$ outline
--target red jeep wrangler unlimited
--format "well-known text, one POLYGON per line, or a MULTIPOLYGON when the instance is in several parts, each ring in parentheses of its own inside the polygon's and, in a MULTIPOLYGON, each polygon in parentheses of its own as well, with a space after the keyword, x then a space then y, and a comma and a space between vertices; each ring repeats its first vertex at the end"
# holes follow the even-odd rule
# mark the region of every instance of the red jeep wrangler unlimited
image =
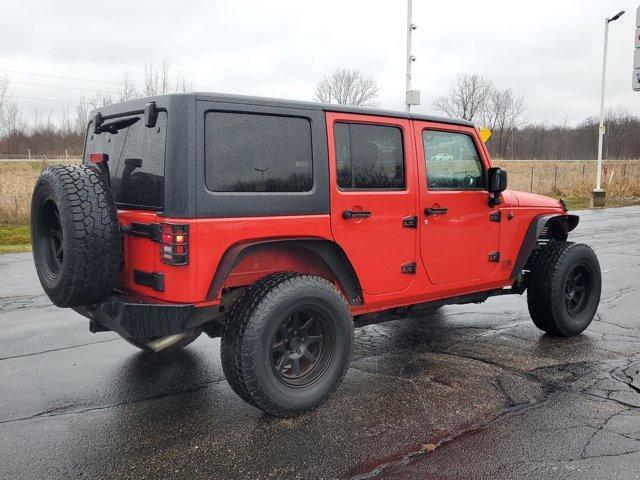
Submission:
POLYGON ((89 319, 91 332, 112 330, 137 347, 155 352, 187 346, 202 333, 221 338, 221 363, 230 385, 243 400, 273 415, 287 416, 317 408, 331 393, 346 372, 352 346, 354 326, 427 312, 442 305, 485 301, 489 296, 528 292, 528 307, 535 326, 552 335, 570 336, 581 333, 592 321, 600 300, 601 278, 598 260, 589 246, 567 242, 568 233, 578 225, 578 216, 567 214, 563 202, 537 195, 506 190, 506 171, 491 166, 490 155, 470 122, 394 112, 239 96, 200 93, 167 95, 108 106, 93 112, 88 126, 83 165, 47 167, 36 184, 32 205, 33 254, 41 284, 55 305, 71 308, 89 319))

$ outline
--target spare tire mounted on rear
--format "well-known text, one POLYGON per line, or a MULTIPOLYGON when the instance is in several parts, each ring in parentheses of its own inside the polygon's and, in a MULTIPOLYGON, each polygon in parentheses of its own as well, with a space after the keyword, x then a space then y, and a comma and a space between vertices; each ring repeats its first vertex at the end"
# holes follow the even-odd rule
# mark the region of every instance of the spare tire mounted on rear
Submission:
POLYGON ((102 174, 85 165, 49 166, 41 173, 34 190, 31 208, 31 228, 33 255, 37 273, 43 288, 53 303, 60 307, 71 307, 96 303, 112 292, 121 261, 121 240, 116 209, 111 192, 102 174))

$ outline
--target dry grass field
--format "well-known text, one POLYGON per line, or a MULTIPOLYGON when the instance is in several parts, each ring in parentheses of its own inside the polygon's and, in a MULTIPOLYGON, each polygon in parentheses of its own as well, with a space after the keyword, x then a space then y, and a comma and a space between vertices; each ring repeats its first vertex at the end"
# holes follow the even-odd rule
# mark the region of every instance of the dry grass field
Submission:
MULTIPOLYGON (((509 188, 516 190, 528 191, 553 196, 561 196, 581 198, 589 198, 594 187, 596 167, 596 161, 553 161, 543 160, 531 161, 509 160, 493 160, 493 163, 506 169, 508 173, 509 188)), ((627 161, 603 161, 602 185, 608 197, 620 198, 631 197, 640 197, 640 160, 631 160, 627 161)))
POLYGON ((0 224, 4 224, 23 225, 28 223, 29 219, 30 205, 31 197, 35 183, 40 173, 45 166, 45 162, 22 162, 0 161, 0 224))
MULTIPOLYGON (((594 185, 595 161, 540 161, 494 160, 494 164, 507 168, 509 176, 509 187, 516 190, 523 190, 566 199, 572 208, 583 208, 588 206, 590 195, 594 185)), ((30 200, 35 182, 46 163, 41 161, 27 162, 0 161, 0 232, 0 244, 17 242, 16 238, 28 241, 28 237, 23 228, 15 228, 29 223, 30 200), (21 232, 17 237, 7 240, 16 231, 21 232)), ((604 161, 603 186, 607 193, 608 202, 613 205, 631 204, 640 202, 640 160, 604 161)), ((73 163, 79 160, 66 160, 65 163, 73 163)))

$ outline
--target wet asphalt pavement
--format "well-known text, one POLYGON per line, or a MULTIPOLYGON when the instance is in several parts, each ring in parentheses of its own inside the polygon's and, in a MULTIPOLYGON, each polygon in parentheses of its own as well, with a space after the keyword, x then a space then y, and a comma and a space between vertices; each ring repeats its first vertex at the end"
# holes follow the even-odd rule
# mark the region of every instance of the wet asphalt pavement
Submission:
POLYGON ((0 478, 415 478, 460 479, 481 478, 626 479, 640 476, 640 228, 640 207, 581 212, 582 222, 571 239, 590 244, 598 253, 603 271, 603 297, 597 318, 585 334, 571 339, 555 339, 540 333, 529 319, 524 296, 495 297, 481 305, 450 306, 424 317, 365 327, 357 331, 352 365, 341 387, 324 407, 309 415, 287 420, 271 418, 241 401, 225 383, 219 361, 219 341, 203 336, 182 353, 154 356, 140 352, 111 333, 89 334, 87 321, 76 313, 51 306, 37 283, 30 254, 0 255, 0 478))

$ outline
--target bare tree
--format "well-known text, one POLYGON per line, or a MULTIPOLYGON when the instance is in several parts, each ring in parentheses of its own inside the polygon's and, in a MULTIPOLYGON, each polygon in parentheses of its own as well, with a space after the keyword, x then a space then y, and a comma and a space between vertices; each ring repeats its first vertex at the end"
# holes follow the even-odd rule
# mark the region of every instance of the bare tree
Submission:
POLYGON ((10 77, 6 75, 2 75, 0 78, 0 131, 3 131, 4 121, 4 111, 6 106, 10 99, 10 89, 9 91, 10 83, 10 77))
POLYGON ((368 106, 376 106, 375 99, 378 94, 378 85, 372 77, 363 75, 357 70, 351 70, 343 68, 334 70, 330 76, 326 76, 316 85, 315 96, 315 100, 325 103, 335 103, 343 105, 368 106))
POLYGON ((5 104, 3 111, 3 120, 2 124, 3 142, 7 150, 11 152, 16 152, 20 151, 20 142, 27 129, 27 125, 23 119, 17 103, 10 101, 5 104))
POLYGON ((111 94, 102 92, 99 92, 85 99, 87 103, 92 109, 102 108, 101 107, 115 103, 111 94))
POLYGON ((130 78, 128 73, 125 73, 122 78, 119 87, 117 94, 117 101, 122 102, 134 99, 140 97, 134 82, 130 78))
POLYGON ((186 78, 183 72, 179 72, 177 75, 175 89, 173 90, 177 93, 183 93, 190 92, 195 90, 194 84, 186 78))
POLYGON ((76 108, 76 116, 73 122, 73 130, 76 135, 83 135, 87 127, 89 120, 89 115, 90 111, 114 103, 113 97, 109 94, 103 93, 98 93, 89 97, 81 96, 78 104, 76 108))
POLYGON ((494 134, 491 140, 495 154, 500 157, 504 157, 507 149, 507 142, 517 128, 523 125, 523 116, 526 109, 523 96, 516 96, 510 88, 503 90, 493 88, 486 99, 483 109, 479 116, 482 120, 483 124, 491 129, 494 134))
POLYGON ((637 119, 627 105, 616 105, 618 106, 608 108, 605 114, 605 123, 606 127, 605 142, 605 154, 606 158, 622 158, 624 151, 628 144, 632 143, 637 136, 632 127, 634 123, 637 119))
POLYGON ((156 68, 150 63, 145 69, 144 96, 152 96, 169 93, 176 93, 194 91, 194 85, 185 77, 184 73, 178 72, 175 78, 175 84, 171 80, 171 68, 169 62, 163 58, 160 68, 156 68))
POLYGON ((145 87, 144 92, 145 96, 153 96, 170 92, 170 63, 163 58, 160 68, 155 68, 151 62, 145 69, 145 87))
POLYGON ((76 108, 76 116, 74 120, 73 128, 75 133, 79 135, 83 135, 88 123, 89 119, 89 112, 91 108, 88 103, 85 97, 81 96, 78 104, 76 108))
POLYGON ((2 112, 4 106, 9 102, 10 96, 10 89, 9 91, 10 83, 10 77, 7 75, 2 75, 0 78, 0 112, 2 112))
POLYGON ((471 121, 476 120, 485 107, 488 98, 494 88, 492 82, 481 75, 475 74, 462 74, 451 84, 448 95, 437 97, 433 105, 434 109, 450 117, 456 118, 460 118, 471 121))

